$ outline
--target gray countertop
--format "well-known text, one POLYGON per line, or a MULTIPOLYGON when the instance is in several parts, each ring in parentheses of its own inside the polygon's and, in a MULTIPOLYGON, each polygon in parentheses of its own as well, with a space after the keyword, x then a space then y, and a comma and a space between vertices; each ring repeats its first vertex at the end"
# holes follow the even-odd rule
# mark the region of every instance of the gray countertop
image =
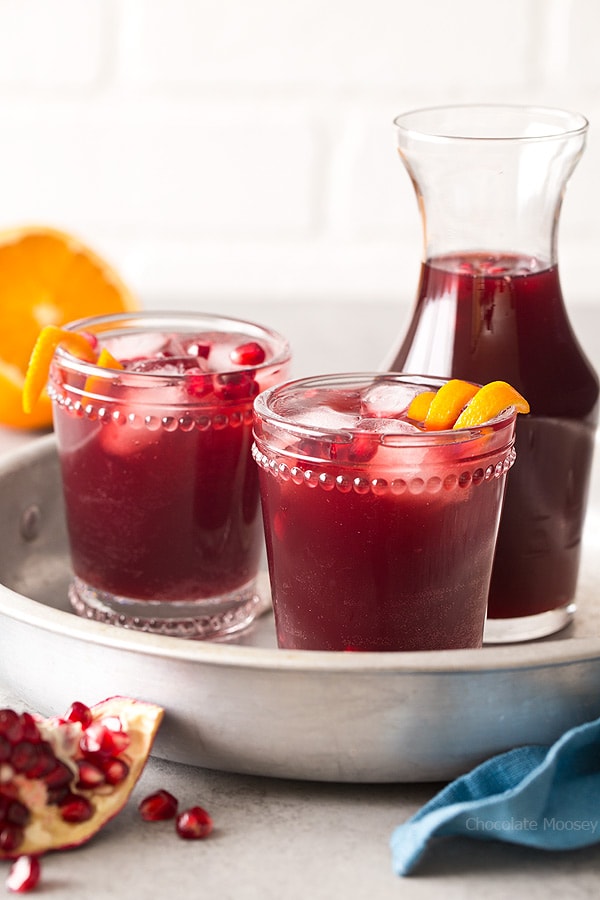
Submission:
MULTIPOLYGON (((39 893, 47 897, 106 898, 210 897, 219 900, 329 900, 333 898, 428 898, 442 895, 449 900, 482 894, 489 900, 500 898, 597 897, 600 846, 564 853, 548 853, 493 841, 453 839, 438 842, 412 877, 401 879, 392 873, 389 841, 392 831, 431 798, 441 784, 350 785, 292 781, 222 773, 151 759, 126 808, 83 848, 45 856, 39 893), (216 829, 207 841, 185 842, 175 836, 172 823, 142 823, 136 808, 140 798, 161 786, 178 796, 183 805, 203 805, 212 815, 216 829)), ((405 319, 405 309, 296 304, 253 310, 251 316, 288 333, 296 350, 296 375, 322 371, 376 368, 405 319)), ((600 369, 600 311, 582 307, 573 312, 573 324, 594 364, 600 369)), ((0 430, 0 454, 18 447, 34 436, 0 430)), ((19 701, 0 685, 0 705, 19 701)), ((248 307, 232 304, 221 312, 248 315, 248 307)), ((0 882, 7 868, 0 866, 0 882)), ((26 647, 22 665, 27 665, 26 647)))

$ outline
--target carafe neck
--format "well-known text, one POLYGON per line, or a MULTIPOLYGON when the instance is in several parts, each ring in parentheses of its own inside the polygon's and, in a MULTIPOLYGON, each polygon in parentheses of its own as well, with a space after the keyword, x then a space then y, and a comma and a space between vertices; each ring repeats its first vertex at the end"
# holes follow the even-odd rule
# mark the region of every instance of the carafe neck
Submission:
POLYGON ((466 106, 419 110, 399 117, 395 121, 398 151, 415 188, 423 225, 423 261, 444 257, 505 254, 536 260, 536 268, 556 265, 558 222, 566 185, 584 149, 587 131, 587 120, 581 115, 559 110, 496 106, 466 106))

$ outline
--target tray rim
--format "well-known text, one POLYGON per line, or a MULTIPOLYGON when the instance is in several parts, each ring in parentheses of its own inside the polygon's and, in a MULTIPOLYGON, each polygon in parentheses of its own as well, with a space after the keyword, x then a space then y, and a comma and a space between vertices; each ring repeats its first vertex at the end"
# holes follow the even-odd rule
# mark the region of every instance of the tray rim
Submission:
MULTIPOLYGON (((428 651, 341 653, 329 651, 283 650, 238 645, 231 641, 214 643, 142 633, 81 618, 72 613, 51 607, 17 592, 0 582, 0 616, 5 615, 22 623, 73 639, 148 656, 157 656, 194 664, 283 671, 362 675, 366 674, 396 675, 483 674, 492 672, 537 669, 580 663, 600 658, 600 637, 566 638, 516 644, 487 646, 481 649, 428 651)), ((7 452, 0 460, 0 488, 11 473, 40 462, 57 452, 55 437, 53 433, 36 438, 24 446, 7 452)))

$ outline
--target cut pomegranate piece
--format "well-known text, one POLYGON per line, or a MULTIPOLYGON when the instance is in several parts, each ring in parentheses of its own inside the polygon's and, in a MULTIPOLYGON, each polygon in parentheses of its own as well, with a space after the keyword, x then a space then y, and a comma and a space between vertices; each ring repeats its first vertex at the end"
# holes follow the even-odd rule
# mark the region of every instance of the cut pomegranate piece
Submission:
POLYGON ((41 868, 39 860, 36 856, 27 855, 18 857, 11 867, 6 880, 6 886, 9 891, 19 893, 27 892, 33 889, 37 884, 40 878, 41 868))
POLYGON ((173 795, 164 789, 161 789, 156 792, 145 797, 139 804, 139 810, 143 819, 151 822, 172 819, 176 815, 178 807, 178 801, 173 795))
POLYGON ((73 704, 65 716, 47 719, 27 713, 19 714, 12 710, 0 710, 0 753, 2 757, 0 788, 0 858, 33 857, 48 850, 78 845, 86 841, 123 807, 142 771, 163 715, 162 708, 153 704, 117 696, 89 708, 82 704, 73 704))
POLYGON ((211 817, 202 807, 194 806, 184 811, 177 817, 176 824, 176 830, 178 835, 185 839, 201 839, 205 838, 212 832, 213 824, 211 817))
POLYGON ((264 348, 258 342, 252 341, 235 347, 230 353, 230 359, 235 365, 246 366, 253 366, 261 364, 267 357, 264 348))

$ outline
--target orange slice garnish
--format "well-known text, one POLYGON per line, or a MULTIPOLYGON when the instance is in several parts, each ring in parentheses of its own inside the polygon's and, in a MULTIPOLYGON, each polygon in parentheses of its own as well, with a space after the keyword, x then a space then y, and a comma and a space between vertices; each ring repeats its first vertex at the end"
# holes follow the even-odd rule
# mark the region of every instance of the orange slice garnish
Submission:
MULTIPOLYGON (((107 348, 102 348, 95 364, 98 368, 117 370, 124 370, 122 363, 113 356, 107 348)), ((84 394, 92 394, 102 389, 104 385, 104 380, 91 374, 86 380, 84 390, 84 394)))
POLYGON ((439 388, 437 392, 423 391, 412 400, 407 410, 407 417, 420 425, 425 430, 442 430, 475 427, 490 421, 505 409, 513 405, 518 413, 528 413, 530 408, 528 403, 522 395, 506 382, 500 381, 491 382, 480 388, 473 384, 459 379, 451 379, 439 388))
POLYGON ((415 396, 409 405, 406 414, 408 418, 416 422, 423 423, 429 410, 432 401, 436 393, 435 391, 423 391, 415 396))
POLYGON ((42 329, 34 346, 24 380, 22 392, 22 407, 25 414, 30 413, 36 406, 38 400, 47 382, 51 362, 55 351, 59 344, 75 356, 84 360, 92 362, 96 360, 96 354, 86 337, 76 332, 72 332, 54 325, 49 325, 42 329))
POLYGON ((508 407, 514 407, 518 413, 527 414, 530 410, 529 404, 519 392, 506 382, 500 381, 493 381, 480 388, 458 417, 453 426, 454 429, 475 427, 491 420, 508 407))
POLYGON ((0 232, 0 395, 0 424, 18 428, 48 427, 52 422, 51 403, 43 389, 35 406, 29 414, 24 412, 21 400, 24 380, 32 348, 41 329, 48 325, 64 326, 67 322, 84 317, 139 309, 139 303, 112 267, 78 239, 57 229, 40 226, 33 226, 0 232))
POLYGON ((429 430, 444 430, 452 428, 458 417, 466 405, 477 393, 478 387, 468 382, 457 379, 452 379, 439 388, 431 402, 424 421, 424 429, 429 430))

